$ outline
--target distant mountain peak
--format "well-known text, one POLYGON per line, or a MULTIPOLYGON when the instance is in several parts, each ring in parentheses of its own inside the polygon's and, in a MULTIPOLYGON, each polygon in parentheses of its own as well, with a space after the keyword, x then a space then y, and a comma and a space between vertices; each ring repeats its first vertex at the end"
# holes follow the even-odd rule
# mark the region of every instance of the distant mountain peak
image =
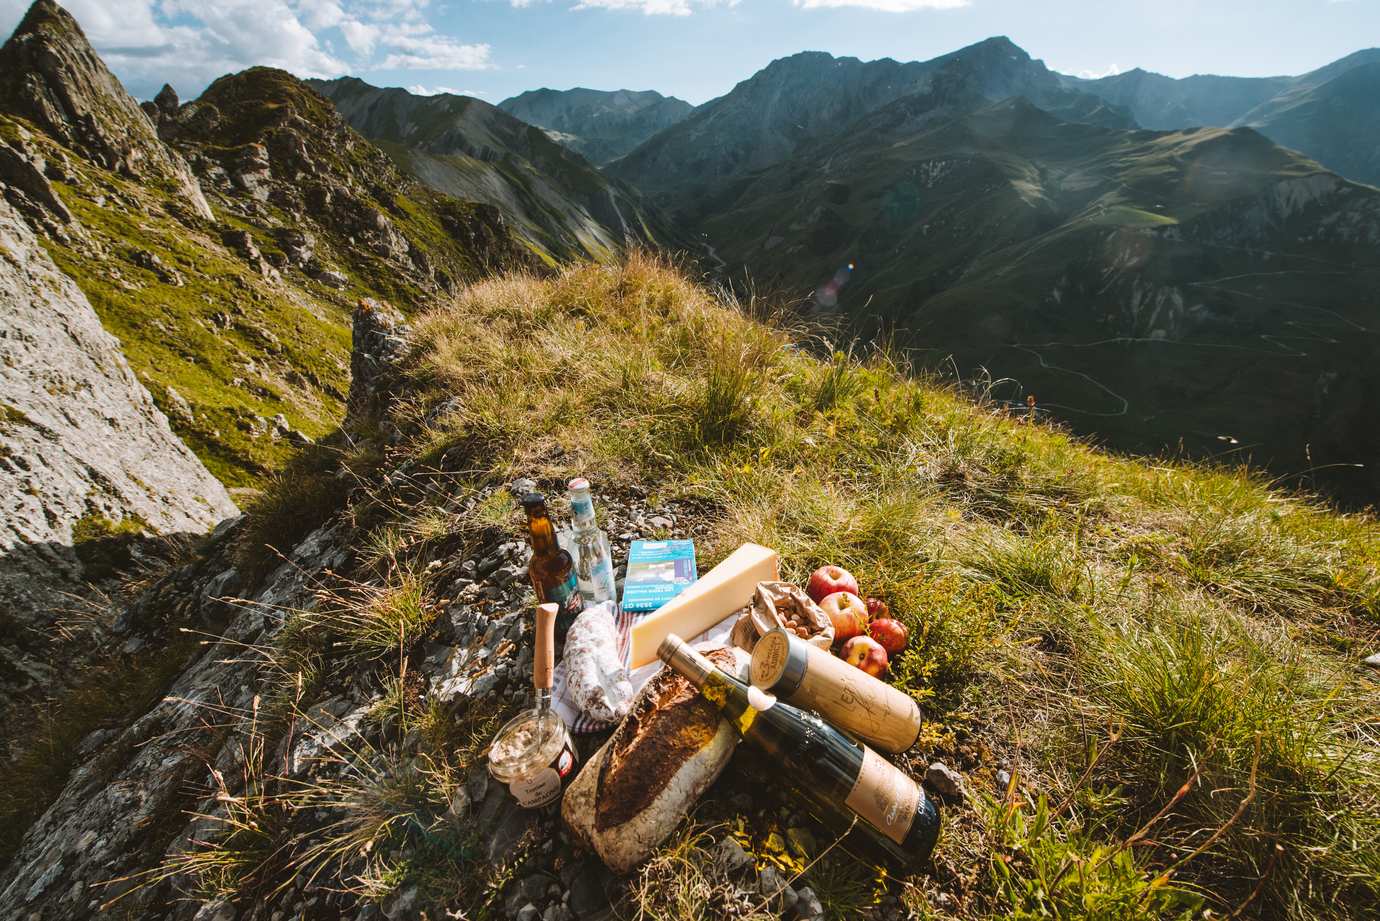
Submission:
POLYGON ((186 162, 162 144, 151 121, 98 56, 75 19, 53 0, 36 0, 0 52, 0 108, 30 120, 44 131, 102 167, 130 175, 159 177, 170 181, 196 213, 209 220, 211 211, 186 162))
POLYGON ((689 115, 695 108, 685 101, 650 90, 597 90, 584 87, 576 87, 568 90, 540 89, 526 92, 500 102, 498 108, 518 119, 544 129, 553 140, 577 152, 596 164, 609 162, 622 156, 658 132, 674 125, 689 115))

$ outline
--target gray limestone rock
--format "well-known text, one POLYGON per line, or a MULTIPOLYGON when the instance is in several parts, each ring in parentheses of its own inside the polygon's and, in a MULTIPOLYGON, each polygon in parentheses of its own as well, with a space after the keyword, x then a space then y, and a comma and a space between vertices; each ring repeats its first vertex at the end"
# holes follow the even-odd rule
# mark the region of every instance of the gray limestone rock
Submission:
POLYGON ((942 762, 936 761, 929 766, 925 775, 925 783, 938 793, 947 797, 956 797, 960 795, 963 783, 962 775, 942 762))
POLYGON ((75 19, 52 0, 37 0, 0 51, 0 72, 16 76, 0 85, 0 108, 23 116, 102 167, 124 174, 166 180, 199 217, 210 221, 212 213, 202 191, 186 162, 159 139, 152 122, 92 49, 75 19))
POLYGON ((60 614, 92 563, 81 542, 102 538, 118 521, 139 525, 126 530, 199 534, 238 512, 226 490, 178 438, 79 288, 56 267, 25 222, 0 198, 0 419, 0 604, 22 624, 40 630, 60 614))

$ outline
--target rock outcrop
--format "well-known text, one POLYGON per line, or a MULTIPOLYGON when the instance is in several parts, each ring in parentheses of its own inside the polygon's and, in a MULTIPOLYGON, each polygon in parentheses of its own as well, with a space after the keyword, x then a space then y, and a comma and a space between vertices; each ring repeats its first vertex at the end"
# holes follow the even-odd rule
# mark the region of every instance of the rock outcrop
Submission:
POLYGON ((197 216, 210 221, 213 213, 187 164, 159 140, 152 122, 95 53, 74 18, 52 0, 37 0, 0 52, 0 109, 25 117, 70 148, 102 167, 131 177, 166 182, 197 216))
MULTIPOLYGON (((94 310, 77 286, 57 268, 18 213, 0 197, 0 605, 24 632, 44 632, 68 592, 82 583, 85 568, 75 545, 124 525, 123 530, 198 534, 238 511, 223 486, 171 431, 167 420, 128 365, 115 338, 104 330, 94 310)), ((18 688, 9 680, 0 685, 12 692, 18 688)))

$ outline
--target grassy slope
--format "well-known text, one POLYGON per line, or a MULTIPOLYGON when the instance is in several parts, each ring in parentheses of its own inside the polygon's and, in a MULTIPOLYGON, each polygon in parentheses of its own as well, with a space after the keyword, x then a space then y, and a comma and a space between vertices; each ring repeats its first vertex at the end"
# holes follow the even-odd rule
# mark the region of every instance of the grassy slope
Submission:
MULTIPOLYGON (((126 358, 178 433, 217 477, 230 486, 249 486, 291 456, 290 446, 266 435, 255 439, 240 425, 253 415, 269 418, 282 412, 301 431, 315 437, 332 428, 348 386, 349 300, 312 284, 306 291, 268 284, 225 247, 209 228, 198 233, 166 212, 161 193, 67 156, 72 182, 52 183, 83 229, 63 243, 43 238, 52 258, 85 292, 106 329, 120 339, 126 358), (133 260, 139 250, 152 254, 183 277, 184 286, 169 285, 133 260), (193 407, 194 419, 179 417, 166 392, 170 385, 193 407), (230 329, 220 329, 211 317, 218 314, 232 318, 230 329)), ((62 149, 29 126, 32 141, 61 161, 62 149)), ((0 131, 15 132, 25 123, 0 115, 0 131)))
MULTIPOLYGON (((350 310, 359 297, 381 297, 410 312, 433 302, 438 292, 340 230, 328 215, 293 215, 265 202, 251 223, 211 196, 219 226, 174 217, 175 202, 155 187, 126 180, 71 154, 21 119, 0 115, 0 131, 11 137, 24 129, 50 159, 68 164, 68 180, 52 183, 82 228, 65 241, 44 240, 55 262, 77 282, 176 431, 220 480, 233 487, 256 487, 294 453, 286 440, 250 428, 251 419, 284 415, 292 427, 316 438, 335 429, 349 384, 350 310), (299 227, 314 234, 322 260, 348 277, 348 287, 338 291, 287 267, 281 280, 267 280, 220 240, 221 229, 247 230, 265 257, 279 254, 274 227, 299 227), (182 278, 184 285, 169 284, 139 262, 138 253, 150 253, 182 278), (169 386, 192 406, 192 418, 184 418, 168 395, 169 386)), ((510 257, 512 242, 495 238, 491 252, 485 251, 483 218, 475 218, 473 204, 445 197, 399 177, 386 155, 344 127, 327 103, 285 72, 258 68, 222 79, 208 93, 225 113, 213 136, 193 139, 189 146, 233 160, 242 145, 258 142, 278 123, 315 124, 348 135, 343 142, 312 138, 323 182, 358 187, 360 175, 375 180, 367 201, 454 283, 474 278, 510 257), (464 231, 477 226, 482 237, 473 247, 447 228, 447 223, 464 231)))
MULTIPOLYGON (((887 599, 912 629, 913 647, 897 664, 895 681, 922 700, 929 722, 923 746, 902 760, 916 773, 936 755, 965 767, 971 796, 948 810, 934 874, 891 884, 915 911, 965 917, 1164 917, 1200 907, 1296 918, 1345 917, 1374 903, 1380 878, 1380 785, 1373 736, 1375 679, 1358 664, 1380 629, 1380 527, 1370 518, 1338 515, 1304 498, 1272 491, 1247 472, 1125 460, 1098 452, 1054 429, 972 402, 908 376, 887 354, 819 361, 797 347, 788 331, 751 320, 660 264, 636 257, 625 267, 575 267, 552 279, 512 277, 483 282, 421 321, 416 401, 398 412, 406 417, 458 396, 408 452, 491 482, 521 473, 562 477, 581 471, 605 486, 644 483, 663 495, 696 497, 712 518, 714 538, 700 551, 706 566, 746 539, 778 548, 788 577, 799 579, 823 561, 842 563, 887 599), (1003 764, 1015 775, 1009 790, 992 779, 1003 764)), ((632 903, 647 913, 705 914, 713 864, 694 828, 670 842, 632 884, 632 903)), ((868 873, 834 855, 807 874, 837 911, 863 896, 868 873)), ((735 821, 722 803, 703 813, 735 821)), ((393 528, 423 511, 401 511, 393 528)))
MULTIPOLYGON (((1255 462, 1287 475, 1319 467, 1330 488, 1354 501, 1373 494, 1373 477, 1353 465, 1371 455, 1362 418, 1377 312, 1374 246, 1339 242, 1321 205, 1248 231, 1252 202, 1267 201, 1277 183, 1318 175, 1319 167, 1253 134, 1216 129, 1158 134, 1062 124, 1030 109, 1004 104, 920 128, 909 125, 907 108, 917 97, 861 120, 847 133, 724 193, 704 228, 732 269, 746 265, 758 283, 808 292, 844 265, 855 265, 836 308, 862 328, 891 328, 937 367, 954 364, 967 377, 985 369, 1016 382, 1005 394, 1021 400, 1028 391, 1060 418, 1122 450, 1155 451, 1181 445, 1198 457, 1219 453, 1233 436, 1255 462), (1178 305, 1154 304, 1167 293, 1178 305)), ((1345 197, 1352 207, 1375 200, 1368 189, 1352 186, 1345 197)))

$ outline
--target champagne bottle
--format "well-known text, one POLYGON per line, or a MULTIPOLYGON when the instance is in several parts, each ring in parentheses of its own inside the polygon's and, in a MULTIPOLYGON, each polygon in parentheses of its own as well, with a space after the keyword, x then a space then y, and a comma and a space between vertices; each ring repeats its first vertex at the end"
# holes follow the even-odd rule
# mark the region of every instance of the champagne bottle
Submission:
POLYGON ((914 780, 867 746, 856 743, 812 713, 798 709, 726 674, 673 633, 659 646, 658 657, 694 684, 708 701, 720 709, 739 734, 784 767, 788 767, 815 806, 838 814, 852 813, 873 832, 868 838, 903 869, 914 870, 928 860, 939 835, 939 817, 936 807, 914 780))
POLYGON ((528 575, 534 589, 538 603, 553 603, 559 606, 555 626, 555 636, 562 641, 575 617, 583 608, 582 597, 578 589, 576 575, 571 555, 559 547, 544 496, 538 493, 530 493, 523 497, 522 505, 527 515, 529 528, 529 541, 533 552, 528 568, 528 575))

